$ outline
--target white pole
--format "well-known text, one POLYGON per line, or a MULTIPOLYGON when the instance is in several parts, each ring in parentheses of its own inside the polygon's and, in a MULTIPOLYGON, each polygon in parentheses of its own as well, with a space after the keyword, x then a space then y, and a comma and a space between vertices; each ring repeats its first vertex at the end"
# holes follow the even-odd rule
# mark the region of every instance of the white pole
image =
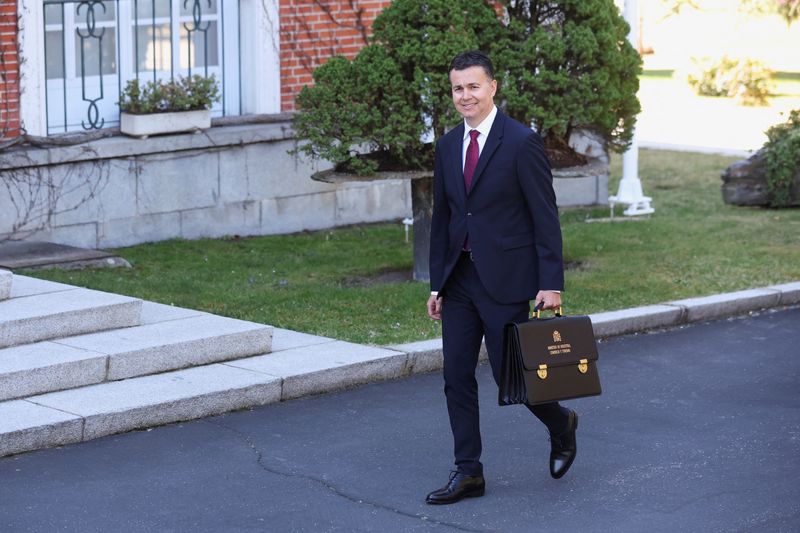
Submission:
MULTIPOLYGON (((642 185, 638 175, 638 143, 634 129, 631 145, 623 155, 623 171, 617 195, 609 197, 612 218, 615 204, 620 203, 630 206, 622 213, 629 216, 654 213, 654 208, 650 206, 651 198, 643 195, 642 185)), ((628 38, 630 43, 638 50, 638 33, 639 23, 638 4, 639 0, 625 0, 624 16, 630 27, 628 38)))

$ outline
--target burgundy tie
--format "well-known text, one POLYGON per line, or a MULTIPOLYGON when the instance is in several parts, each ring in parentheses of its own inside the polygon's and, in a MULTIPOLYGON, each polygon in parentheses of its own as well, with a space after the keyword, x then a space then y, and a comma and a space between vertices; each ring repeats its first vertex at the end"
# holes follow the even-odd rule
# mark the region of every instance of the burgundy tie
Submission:
POLYGON ((469 133, 471 139, 466 152, 464 168, 464 176, 466 191, 469 192, 471 188, 473 176, 479 159, 479 146, 477 141, 478 135, 481 133, 477 130, 471 130, 469 133))
MULTIPOLYGON (((471 130, 469 133, 471 139, 466 152, 464 168, 464 177, 466 192, 469 193, 472 185, 472 181, 479 157, 479 146, 477 140, 477 138, 480 132, 477 130, 471 130)), ((469 241, 469 236, 467 235, 462 249, 469 252, 471 249, 469 241)))

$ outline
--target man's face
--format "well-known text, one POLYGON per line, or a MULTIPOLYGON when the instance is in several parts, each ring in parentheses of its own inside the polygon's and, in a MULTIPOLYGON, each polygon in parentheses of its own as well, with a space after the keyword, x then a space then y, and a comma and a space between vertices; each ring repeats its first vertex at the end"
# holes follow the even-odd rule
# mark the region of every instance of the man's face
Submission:
POLYGON ((490 79, 485 70, 479 66, 473 66, 462 70, 451 70, 450 77, 453 101, 456 109, 471 127, 476 127, 489 115, 494 105, 493 99, 496 92, 497 80, 490 79))

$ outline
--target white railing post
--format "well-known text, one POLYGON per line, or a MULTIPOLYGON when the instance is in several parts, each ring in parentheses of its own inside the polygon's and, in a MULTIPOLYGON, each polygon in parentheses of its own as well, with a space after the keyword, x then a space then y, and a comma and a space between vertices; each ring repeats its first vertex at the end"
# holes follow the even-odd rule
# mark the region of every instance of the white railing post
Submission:
MULTIPOLYGON (((613 217, 615 204, 624 204, 629 207, 622 214, 629 216, 651 214, 656 210, 650 205, 652 198, 643 195, 642 185, 638 175, 638 144, 635 129, 629 149, 623 155, 623 171, 617 195, 608 197, 612 216, 613 217)), ((628 38, 631 44, 638 50, 638 0, 625 0, 624 11, 624 16, 630 27, 628 38)))

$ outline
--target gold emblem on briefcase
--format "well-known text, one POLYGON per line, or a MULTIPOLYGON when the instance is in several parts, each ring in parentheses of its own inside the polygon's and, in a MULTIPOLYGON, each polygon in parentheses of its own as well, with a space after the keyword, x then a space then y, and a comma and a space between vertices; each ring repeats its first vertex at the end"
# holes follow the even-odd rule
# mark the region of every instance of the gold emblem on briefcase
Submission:
POLYGON ((560 333, 558 330, 554 330, 552 334, 553 340, 553 342, 561 342, 562 340, 562 338, 560 333))

